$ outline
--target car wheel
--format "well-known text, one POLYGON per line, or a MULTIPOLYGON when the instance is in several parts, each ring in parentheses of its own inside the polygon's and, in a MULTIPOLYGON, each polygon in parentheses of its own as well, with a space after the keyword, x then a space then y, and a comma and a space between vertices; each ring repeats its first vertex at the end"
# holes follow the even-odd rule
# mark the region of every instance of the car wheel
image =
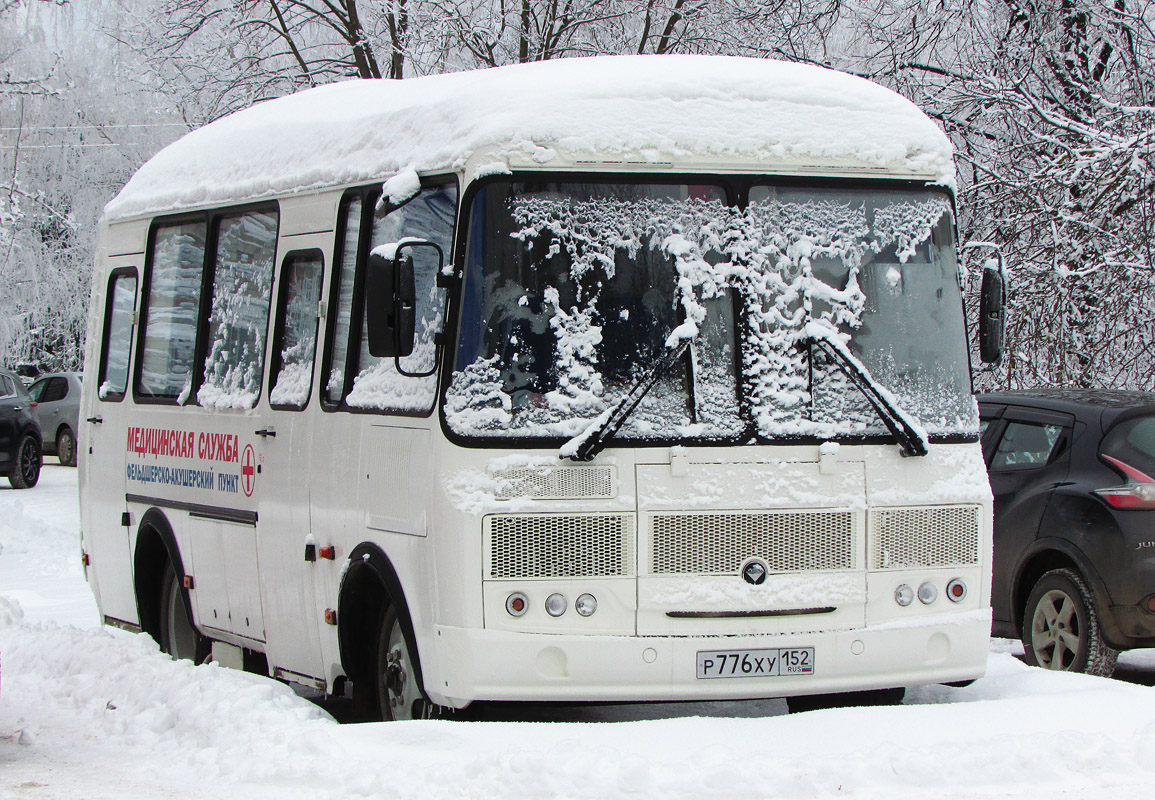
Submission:
POLYGON ((167 561, 161 585, 160 608, 160 649, 176 660, 184 659, 191 660, 195 663, 201 663, 208 655, 209 641, 199 633, 193 624, 181 590, 181 583, 172 564, 167 561))
POLYGON ((38 481, 42 463, 42 456, 40 444, 31 434, 25 435, 18 446, 16 463, 8 477, 11 487, 18 489, 25 489, 34 487, 38 481))
POLYGON ((77 457, 75 436, 70 428, 65 427, 59 434, 56 443, 56 450, 59 463, 65 466, 76 466, 76 459, 77 457))
POLYGON ((1024 610, 1023 642, 1027 664, 1048 669, 1108 676, 1114 671, 1118 652, 1108 646, 1102 637, 1100 622, 1090 590, 1081 576, 1071 569, 1059 569, 1045 573, 1032 590, 1024 610))

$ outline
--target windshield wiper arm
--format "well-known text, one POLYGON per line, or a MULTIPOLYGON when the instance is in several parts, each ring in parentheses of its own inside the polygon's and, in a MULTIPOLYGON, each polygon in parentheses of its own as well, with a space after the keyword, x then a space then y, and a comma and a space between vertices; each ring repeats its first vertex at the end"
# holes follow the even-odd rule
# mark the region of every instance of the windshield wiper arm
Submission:
POLYGON ((927 436, 916 420, 900 408, 887 391, 878 386, 865 366, 840 345, 821 335, 811 335, 802 342, 807 345, 818 347, 838 363, 844 372, 867 399, 887 428, 899 443, 904 456, 925 456, 928 452, 927 436))
POLYGON ((559 452, 559 457, 580 461, 589 461, 604 448, 652 387, 680 361, 692 342, 691 337, 682 339, 675 345, 667 350, 644 375, 637 380, 620 400, 604 412, 580 434, 567 442, 559 452))

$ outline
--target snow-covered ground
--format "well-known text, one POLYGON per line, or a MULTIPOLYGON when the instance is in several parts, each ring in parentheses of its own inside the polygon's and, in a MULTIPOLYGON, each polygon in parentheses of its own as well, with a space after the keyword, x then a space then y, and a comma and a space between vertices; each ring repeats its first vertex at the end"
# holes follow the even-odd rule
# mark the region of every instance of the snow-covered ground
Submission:
POLYGON ((274 681, 215 667, 173 662, 148 638, 102 628, 79 562, 75 470, 47 464, 36 489, 19 492, 0 485, 0 798, 50 800, 165 798, 588 798, 938 797, 969 798, 1040 797, 1147 798, 1155 764, 1155 689, 1155 652, 1142 650, 1122 658, 1124 681, 1048 673, 1023 666, 1007 642, 993 643, 986 678, 965 689, 913 688, 901 707, 819 711, 787 717, 783 701, 533 709, 532 717, 566 722, 527 722, 524 710, 494 707, 479 715, 485 720, 340 725, 321 708, 274 681))

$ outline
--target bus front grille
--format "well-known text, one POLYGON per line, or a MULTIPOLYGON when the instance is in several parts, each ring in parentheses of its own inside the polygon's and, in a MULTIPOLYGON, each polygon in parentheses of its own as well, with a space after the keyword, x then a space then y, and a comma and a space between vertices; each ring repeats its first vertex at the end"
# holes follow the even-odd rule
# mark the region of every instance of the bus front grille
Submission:
POLYGON ((745 563, 753 558, 761 559, 771 572, 845 571, 856 568, 855 515, 849 511, 810 511, 744 512, 715 512, 654 514, 651 518, 652 531, 650 567, 651 574, 729 574, 737 576, 745 563))
POLYGON ((493 579, 516 578, 625 577, 634 575, 634 520, 631 514, 513 514, 488 516, 484 522, 486 576, 493 579))
POLYGON ((875 509, 870 512, 870 569, 877 570, 979 565, 979 506, 956 506, 885 509, 875 509))

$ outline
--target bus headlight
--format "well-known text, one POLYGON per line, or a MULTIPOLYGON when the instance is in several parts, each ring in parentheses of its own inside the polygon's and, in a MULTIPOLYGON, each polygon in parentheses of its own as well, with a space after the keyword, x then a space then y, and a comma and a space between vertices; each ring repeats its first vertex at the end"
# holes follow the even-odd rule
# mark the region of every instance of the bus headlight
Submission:
POLYGON ((545 604, 545 608, 548 614, 554 617, 558 617, 565 613, 567 606, 566 598, 561 593, 555 593, 546 598, 545 604))
POLYGON ((894 595, 895 602, 902 607, 907 607, 913 602, 914 596, 914 591, 908 584, 902 584, 896 588, 894 595))
POLYGON ((956 603, 960 602, 966 598, 967 594, 967 587, 965 582, 959 578, 955 578, 948 583, 946 590, 946 594, 949 599, 956 603))
POLYGON ((597 600, 592 594, 586 593, 579 596, 575 603, 575 609, 580 616, 587 617, 591 616, 597 610, 597 600))
POLYGON ((938 591, 937 587, 932 583, 928 581, 921 584, 918 590, 918 597, 921 603, 929 605, 937 599, 938 591))

